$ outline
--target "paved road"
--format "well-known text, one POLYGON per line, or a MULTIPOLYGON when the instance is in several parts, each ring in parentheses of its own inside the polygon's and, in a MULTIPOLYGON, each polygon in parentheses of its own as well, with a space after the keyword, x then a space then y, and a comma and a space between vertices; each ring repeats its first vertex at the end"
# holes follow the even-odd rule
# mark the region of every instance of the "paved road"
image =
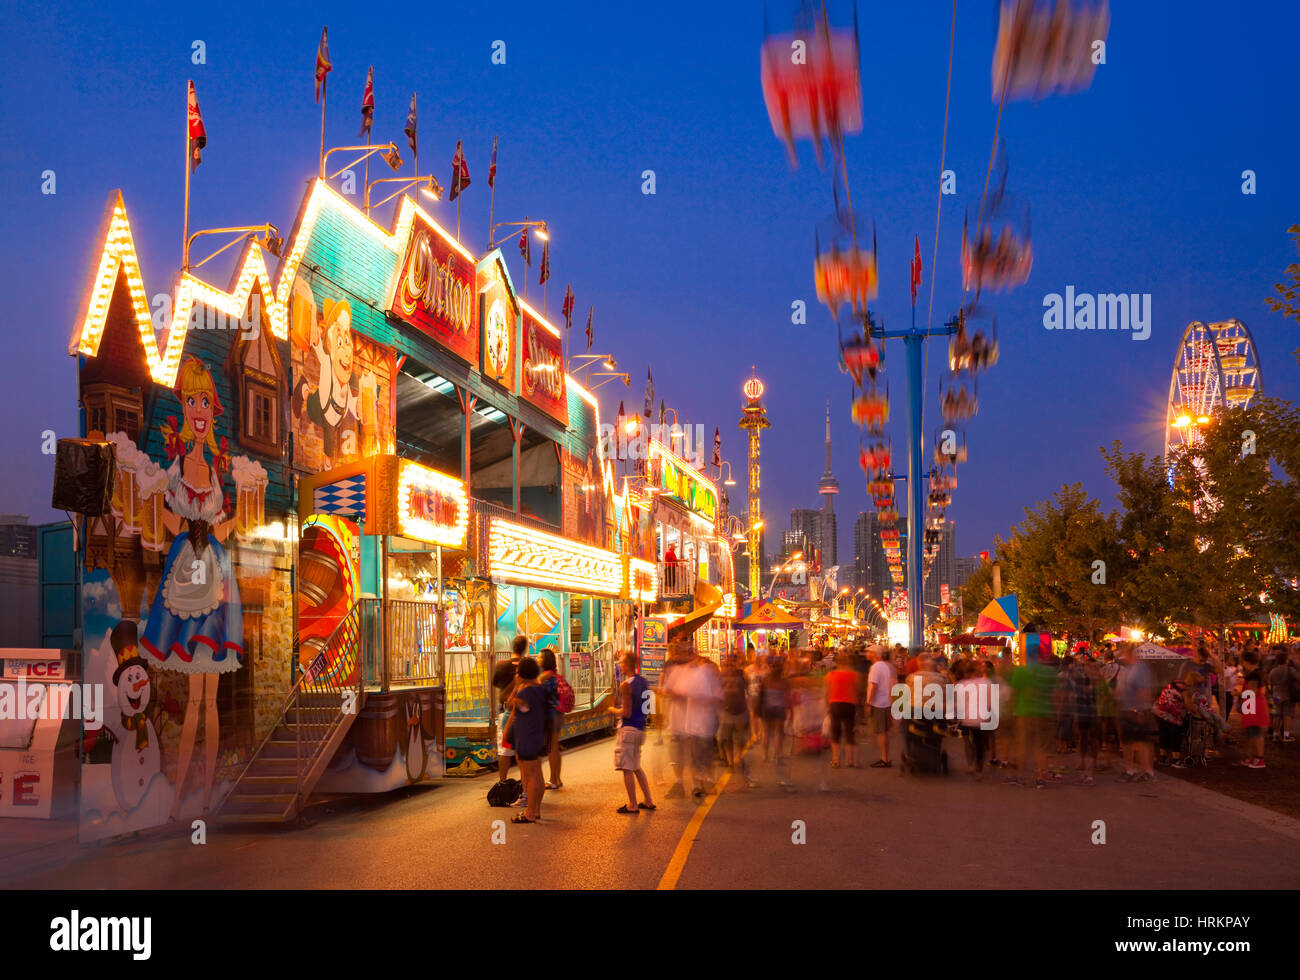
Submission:
MULTIPOLYGON (((758 763, 756 790, 733 778, 701 808, 689 800, 658 799, 659 811, 625 817, 614 812, 623 797, 608 740, 565 752, 565 789, 547 795, 541 826, 505 825, 505 844, 493 844, 494 823, 516 812, 486 806, 487 778, 453 780, 382 796, 333 801, 311 808, 312 826, 289 830, 212 825, 206 846, 192 845, 187 836, 61 850, 36 874, 31 863, 5 887, 176 888, 578 888, 651 889, 667 883, 680 888, 930 888, 934 887, 1189 888, 1291 888, 1300 883, 1300 822, 1167 777, 1131 787, 1103 774, 1092 787, 1057 784, 1039 791, 1004 785, 999 774, 980 784, 957 772, 947 777, 900 777, 897 770, 829 770, 810 759, 795 760, 793 793, 778 788, 771 767, 758 763), (1104 820, 1107 844, 1092 844, 1095 820, 1104 820), (802 821, 806 843, 793 843, 795 821, 802 821)), ((646 748, 647 767, 658 793, 667 782, 666 751, 651 737, 646 748)))

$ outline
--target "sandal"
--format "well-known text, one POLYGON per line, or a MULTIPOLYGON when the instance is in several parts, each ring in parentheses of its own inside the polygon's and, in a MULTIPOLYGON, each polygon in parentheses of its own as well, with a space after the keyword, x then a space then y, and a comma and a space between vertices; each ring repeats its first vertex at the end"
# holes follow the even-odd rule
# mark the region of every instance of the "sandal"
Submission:
POLYGON ((517 814, 512 818, 511 822, 515 824, 532 824, 537 822, 527 817, 523 814, 517 814))
POLYGON ((644 803, 639 804, 639 810, 648 810, 652 811, 657 810, 657 806, 653 804, 642 802, 644 803))
POLYGON ((561 783, 556 783, 546 782, 544 788, 550 790, 557 790, 561 788, 563 784, 561 783))
POLYGON ((872 763, 872 768, 888 768, 892 767, 892 763, 883 760, 879 760, 876 762, 872 763))
POLYGON ((617 809, 616 813, 634 815, 639 812, 639 808, 630 808, 625 804, 617 809))

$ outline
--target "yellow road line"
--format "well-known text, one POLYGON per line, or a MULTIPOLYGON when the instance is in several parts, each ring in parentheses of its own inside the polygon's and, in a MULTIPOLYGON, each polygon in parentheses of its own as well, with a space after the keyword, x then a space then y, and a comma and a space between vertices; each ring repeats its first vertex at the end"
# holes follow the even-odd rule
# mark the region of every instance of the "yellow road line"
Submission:
POLYGON ((698 831, 712 807, 729 781, 731 771, 725 771, 717 782, 713 790, 699 806, 684 830, 662 878, 657 886, 657 890, 673 890, 683 870, 698 831))

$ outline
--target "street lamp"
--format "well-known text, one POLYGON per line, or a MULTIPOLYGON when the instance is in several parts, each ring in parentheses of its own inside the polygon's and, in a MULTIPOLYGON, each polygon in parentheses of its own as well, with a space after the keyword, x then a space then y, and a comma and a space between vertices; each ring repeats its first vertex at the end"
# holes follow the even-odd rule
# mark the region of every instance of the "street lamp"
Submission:
POLYGON ((186 270, 199 267, 231 247, 260 233, 263 238, 254 240, 273 255, 278 257, 281 252, 283 241, 276 226, 269 223, 259 225, 206 229, 194 232, 186 239, 182 266, 186 270), (189 254, 192 243, 199 237, 211 234, 234 234, 236 237, 191 267, 189 263, 189 254))
POLYGON ((531 228, 537 238, 543 241, 548 241, 549 233, 548 226, 544 220, 530 220, 526 217, 524 221, 518 222, 497 222, 490 227, 490 240, 488 251, 504 243, 513 237, 513 233, 495 241, 496 230, 502 227, 512 227, 531 228))
POLYGON ((391 141, 385 144, 348 146, 334 147, 325 152, 321 160, 321 169, 320 174, 322 179, 333 179, 358 164, 368 160, 371 155, 382 152, 384 159, 395 173, 403 164, 395 144, 391 141), (326 164, 330 155, 337 152, 350 152, 361 152, 359 157, 340 168, 326 177, 326 164))
POLYGON ((730 486, 735 485, 735 481, 732 477, 731 465, 729 460, 722 460, 719 467, 725 466, 727 471, 727 475, 724 481, 723 481, 725 485, 730 486))
POLYGON ((422 184, 419 192, 435 201, 441 200, 442 188, 431 174, 424 177, 417 177, 405 178, 399 177, 379 178, 366 184, 363 205, 364 212, 368 215, 370 210, 381 206, 417 184, 422 184), (370 193, 374 186, 388 183, 397 183, 402 185, 386 197, 374 204, 370 203, 370 193))

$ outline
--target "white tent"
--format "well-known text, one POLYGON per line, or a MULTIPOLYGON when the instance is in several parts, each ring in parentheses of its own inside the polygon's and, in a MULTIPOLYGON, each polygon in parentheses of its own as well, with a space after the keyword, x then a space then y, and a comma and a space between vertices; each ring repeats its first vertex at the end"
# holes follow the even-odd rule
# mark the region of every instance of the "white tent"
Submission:
POLYGON ((1188 659, 1182 654, 1149 641, 1141 644, 1135 648, 1135 653, 1138 658, 1146 660, 1159 660, 1188 659))

